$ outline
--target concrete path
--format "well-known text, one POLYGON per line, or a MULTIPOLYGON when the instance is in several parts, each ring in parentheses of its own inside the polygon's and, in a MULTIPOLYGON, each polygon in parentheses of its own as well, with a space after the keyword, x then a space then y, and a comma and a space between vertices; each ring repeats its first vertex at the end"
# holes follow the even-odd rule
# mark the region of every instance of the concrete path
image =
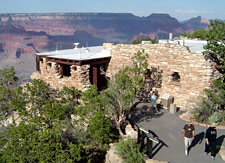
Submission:
MULTIPOLYGON (((204 132, 206 131, 206 127, 196 126, 195 124, 196 135, 196 139, 193 141, 194 145, 191 149, 187 157, 184 153, 184 141, 179 136, 182 129, 185 124, 185 121, 181 120, 177 114, 173 114, 169 113, 167 109, 162 109, 159 113, 153 114, 151 110, 148 110, 147 104, 139 104, 137 109, 135 115, 132 116, 136 122, 144 128, 149 129, 155 133, 168 147, 164 146, 153 156, 153 160, 154 159, 162 161, 167 161, 171 163, 208 163, 212 162, 219 163, 225 163, 220 157, 218 153, 217 154, 214 161, 210 159, 211 157, 209 153, 206 157, 204 154, 204 143, 205 145, 204 132)), ((223 140, 225 137, 225 130, 221 130, 217 129, 217 135, 220 139, 223 145, 225 146, 225 140, 223 140)), ((153 152, 157 149, 156 147, 153 152)), ((153 144, 153 148, 154 146, 156 144, 153 144)))

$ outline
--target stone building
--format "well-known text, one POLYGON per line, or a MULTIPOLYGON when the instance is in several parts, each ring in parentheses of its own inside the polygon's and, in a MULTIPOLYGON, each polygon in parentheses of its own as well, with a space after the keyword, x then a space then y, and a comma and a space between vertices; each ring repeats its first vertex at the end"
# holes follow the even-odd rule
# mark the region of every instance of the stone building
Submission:
POLYGON ((58 51, 37 54, 38 61, 40 68, 39 78, 40 78, 54 87, 74 86, 81 90, 84 90, 92 84, 96 85, 99 88, 106 85, 106 81, 102 74, 106 72, 106 76, 110 78, 114 75, 121 69, 126 66, 130 66, 132 63, 131 57, 136 53, 143 50, 149 55, 148 62, 150 71, 154 69, 161 73, 161 86, 153 89, 158 90, 159 98, 166 94, 173 96, 175 105, 183 110, 189 109, 196 101, 198 96, 201 95, 203 90, 211 85, 214 70, 211 64, 207 61, 205 59, 202 53, 203 49, 203 45, 207 42, 182 40, 170 41, 165 41, 161 40, 158 44, 140 44, 136 45, 124 44, 119 44, 103 43, 103 49, 100 47, 91 47, 88 49, 78 48, 67 50, 58 51))
POLYGON ((187 110, 191 108, 195 103, 199 95, 201 95, 203 90, 210 87, 214 71, 212 64, 206 61, 202 53, 203 51, 203 47, 206 43, 206 41, 181 40, 171 41, 160 40, 158 44, 140 44, 136 45, 120 44, 115 45, 108 43, 103 44, 103 48, 111 50, 111 59, 107 71, 107 75, 110 77, 116 73, 122 68, 127 65, 131 65, 132 64, 131 60, 132 56, 140 50, 140 51, 144 50, 149 56, 148 61, 149 66, 149 70, 155 69, 161 73, 162 77, 162 83, 160 88, 153 88, 158 91, 159 99, 165 94, 168 94, 172 96, 177 107, 178 107, 182 110, 187 110))
POLYGON ((61 88, 64 86, 69 86, 67 87, 74 86, 80 90, 84 90, 90 87, 91 83, 92 84, 99 88, 106 87, 106 78, 102 75, 101 71, 105 71, 111 57, 110 50, 102 49, 102 46, 91 47, 87 48, 78 48, 76 43, 76 47, 73 49, 55 51, 42 53, 36 53, 37 63, 37 70, 39 71, 32 74, 32 78, 37 78, 41 79, 47 83, 54 88, 61 88))

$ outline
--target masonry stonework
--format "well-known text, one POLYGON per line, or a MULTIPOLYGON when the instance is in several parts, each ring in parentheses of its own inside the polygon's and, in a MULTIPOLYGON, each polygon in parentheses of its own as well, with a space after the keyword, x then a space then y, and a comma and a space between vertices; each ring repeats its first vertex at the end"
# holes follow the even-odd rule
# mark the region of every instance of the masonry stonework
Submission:
POLYGON ((70 66, 70 72, 71 76, 62 76, 64 75, 60 72, 61 66, 61 65, 54 62, 47 62, 45 57, 44 59, 43 57, 43 61, 40 61, 40 72, 42 72, 38 75, 33 74, 33 77, 31 78, 38 78, 44 81, 52 87, 55 88, 62 88, 65 86, 69 87, 73 86, 80 90, 85 90, 91 86, 90 80, 89 77, 89 71, 90 65, 77 66, 73 65, 70 66))
POLYGON ((153 67, 160 69, 162 73, 162 83, 161 88, 155 88, 159 93, 159 99, 165 94, 171 94, 174 98, 174 104, 182 110, 186 110, 190 109, 194 105, 196 101, 198 96, 201 95, 204 89, 209 87, 211 83, 213 75, 214 70, 209 62, 205 60, 204 56, 200 53, 194 53, 190 52, 188 48, 180 45, 170 44, 145 44, 131 45, 119 44, 115 45, 108 43, 102 44, 105 49, 111 49, 111 60, 108 67, 106 74, 111 77, 117 73, 121 69, 126 66, 132 65, 132 56, 140 50, 141 51, 144 49, 149 56, 148 60, 149 68, 150 69, 153 67), (180 81, 173 81, 171 75, 175 73, 178 73, 180 77, 180 81))
MULTIPOLYGON (((149 56, 148 61, 149 65, 148 69, 156 68, 161 71, 162 79, 162 83, 160 88, 153 88, 158 91, 159 99, 165 94, 171 94, 174 98, 174 104, 182 110, 186 110, 191 109, 197 100, 198 95, 203 95, 203 90, 210 87, 214 72, 213 66, 207 61, 201 53, 194 53, 189 51, 188 47, 180 45, 170 44, 140 44, 136 45, 120 44, 115 45, 110 43, 106 43, 102 45, 104 49, 111 49, 111 58, 110 62, 106 71, 106 75, 111 78, 114 75, 121 69, 127 66, 132 65, 132 56, 140 50, 140 51, 144 50, 149 56), (173 78, 173 74, 179 74, 179 80, 174 82, 173 78)), ((32 78, 39 78, 41 79, 55 88, 61 88, 64 86, 73 86, 83 91, 90 87, 91 84, 90 79, 90 65, 77 66, 73 65, 70 66, 70 76, 63 76, 62 69, 61 65, 57 63, 47 61, 44 57, 42 62, 40 60, 40 69, 41 73, 39 75, 34 73, 32 78)))

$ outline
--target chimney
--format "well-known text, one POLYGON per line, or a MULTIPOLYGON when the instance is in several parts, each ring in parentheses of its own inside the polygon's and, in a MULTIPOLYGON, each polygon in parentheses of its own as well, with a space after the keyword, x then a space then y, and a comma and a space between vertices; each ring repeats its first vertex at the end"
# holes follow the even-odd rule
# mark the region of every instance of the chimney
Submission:
POLYGON ((169 33, 169 40, 172 40, 173 38, 173 34, 171 33, 169 33))
POLYGON ((79 44, 79 42, 75 43, 74 44, 75 48, 73 49, 77 49, 79 44))

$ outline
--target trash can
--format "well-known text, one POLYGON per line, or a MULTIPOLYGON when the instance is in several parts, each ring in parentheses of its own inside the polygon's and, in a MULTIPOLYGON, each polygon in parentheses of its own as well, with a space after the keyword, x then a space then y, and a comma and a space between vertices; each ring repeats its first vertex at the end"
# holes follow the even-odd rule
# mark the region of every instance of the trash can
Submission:
POLYGON ((164 109, 169 109, 170 108, 170 104, 174 103, 173 102, 173 97, 169 94, 164 94, 161 98, 162 105, 164 109))

